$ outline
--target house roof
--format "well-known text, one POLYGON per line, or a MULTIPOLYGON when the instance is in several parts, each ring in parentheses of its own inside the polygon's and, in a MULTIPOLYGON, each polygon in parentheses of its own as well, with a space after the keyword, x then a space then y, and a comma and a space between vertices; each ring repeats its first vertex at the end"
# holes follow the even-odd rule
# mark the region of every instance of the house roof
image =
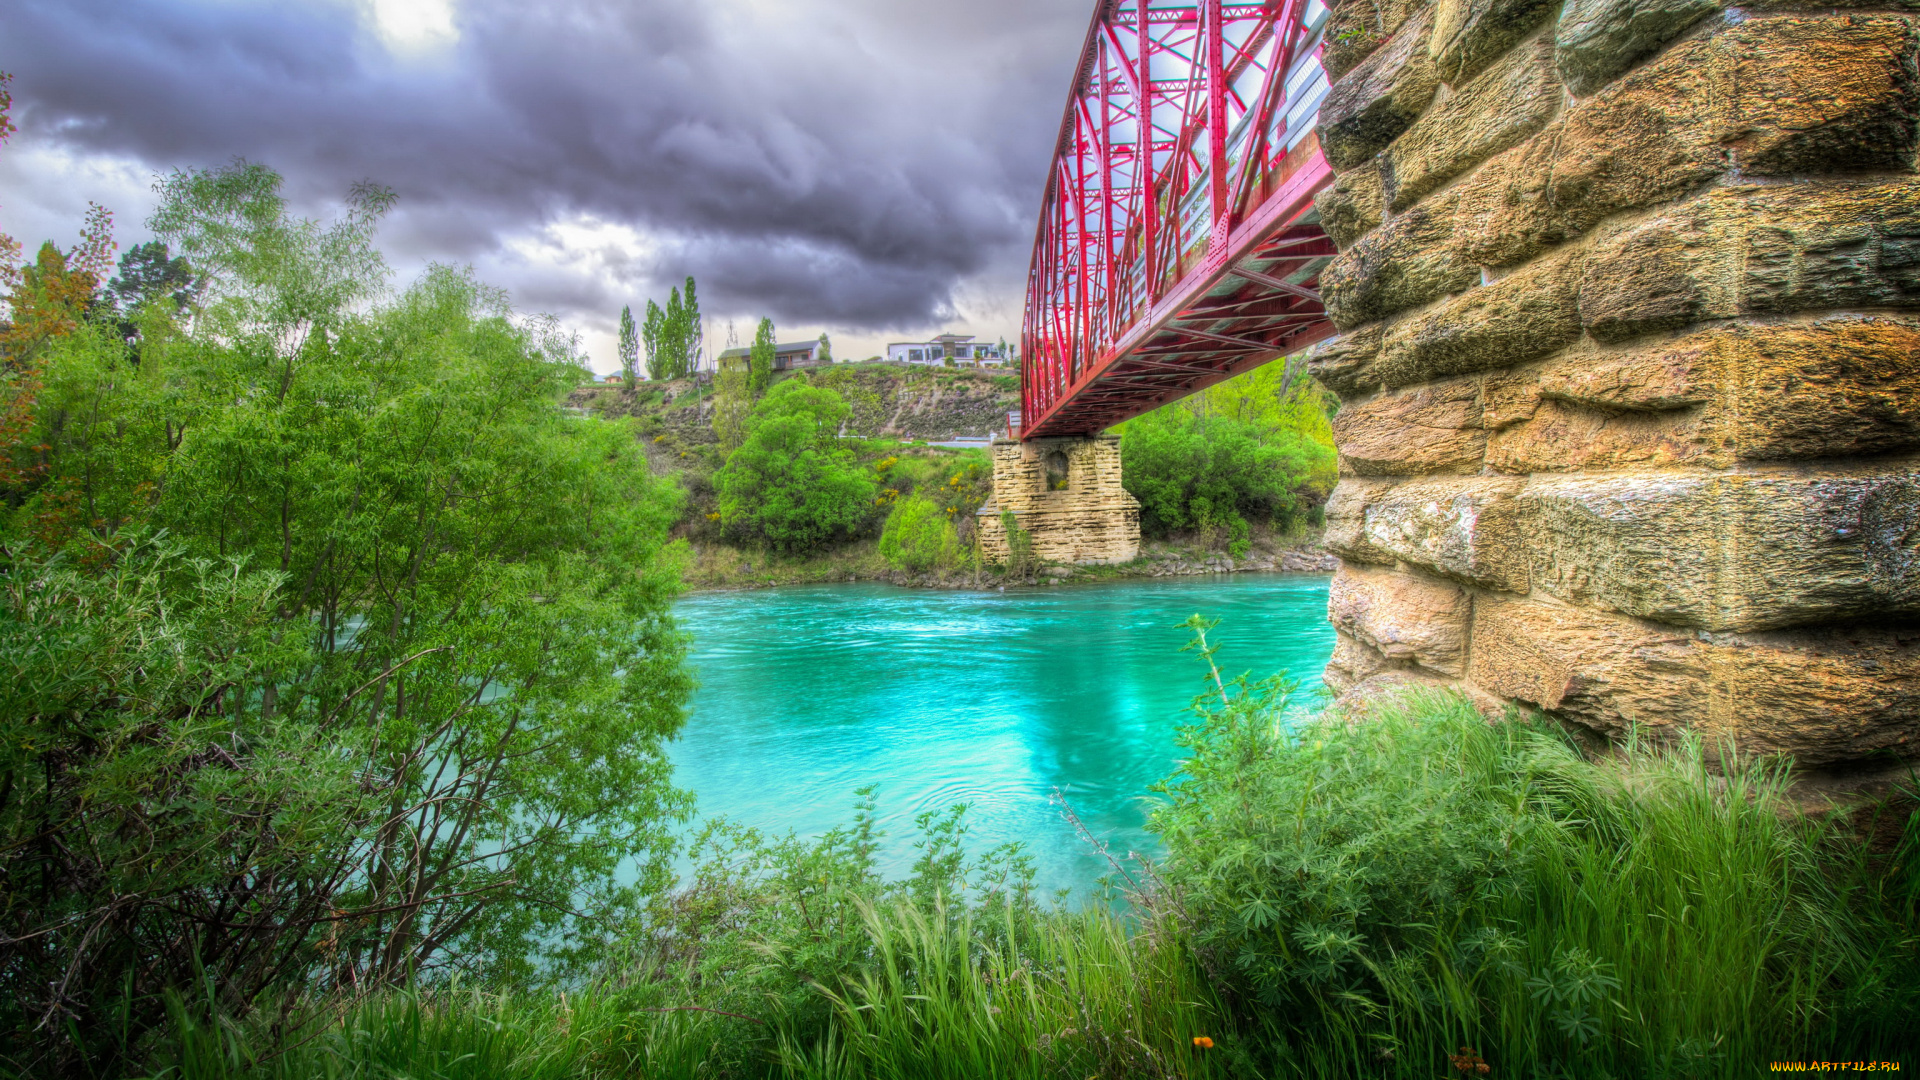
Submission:
MULTIPOLYGON (((775 348, 775 354, 805 351, 819 347, 821 343, 816 338, 804 341, 785 343, 776 343, 775 348)), ((751 346, 743 346, 725 350, 720 353, 719 357, 746 356, 750 355, 751 346)))

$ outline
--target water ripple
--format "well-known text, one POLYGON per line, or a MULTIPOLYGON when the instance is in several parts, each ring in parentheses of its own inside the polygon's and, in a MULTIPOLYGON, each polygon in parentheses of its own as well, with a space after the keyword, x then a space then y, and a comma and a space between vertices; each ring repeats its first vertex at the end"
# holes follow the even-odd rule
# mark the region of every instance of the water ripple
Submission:
POLYGON ((1192 698, 1203 690, 1203 668, 1180 650, 1188 634, 1177 624, 1195 612, 1223 621, 1213 636, 1227 673, 1290 671, 1312 693, 1333 644, 1326 618, 1327 577, 1289 575, 1233 575, 1014 592, 930 592, 861 584, 691 596, 678 605, 699 683, 689 723, 672 750, 678 783, 696 792, 703 814, 721 814, 765 829, 815 835, 850 820, 855 788, 877 783, 885 869, 903 875, 912 862, 911 832, 914 815, 965 802, 975 848, 1018 839, 1030 845, 1045 887, 1085 888, 1105 869, 1073 834, 1048 796, 1064 788, 1081 818, 1117 850, 1154 850, 1143 795, 1178 762, 1173 734, 1192 698))

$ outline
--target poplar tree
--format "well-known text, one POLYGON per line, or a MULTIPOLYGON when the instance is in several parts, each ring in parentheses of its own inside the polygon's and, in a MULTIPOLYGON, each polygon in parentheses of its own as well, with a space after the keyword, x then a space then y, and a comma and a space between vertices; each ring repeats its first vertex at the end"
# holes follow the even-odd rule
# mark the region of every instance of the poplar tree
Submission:
POLYGON ((639 343, 638 333, 631 312, 630 306, 623 306, 620 318, 618 350, 622 373, 630 392, 637 390, 639 343))
POLYGON ((697 370, 703 346, 703 323, 697 298, 695 280, 691 275, 685 279, 683 298, 683 332, 680 342, 680 373, 682 377, 689 377, 697 370))
POLYGON ((671 377, 670 360, 665 348, 665 314, 655 302, 649 299, 641 329, 641 338, 645 351, 647 370, 651 379, 663 380, 671 377))
POLYGON ((770 384, 776 354, 775 329, 771 319, 763 317, 760 321, 750 350, 749 371, 749 390, 756 399, 764 393, 770 384))

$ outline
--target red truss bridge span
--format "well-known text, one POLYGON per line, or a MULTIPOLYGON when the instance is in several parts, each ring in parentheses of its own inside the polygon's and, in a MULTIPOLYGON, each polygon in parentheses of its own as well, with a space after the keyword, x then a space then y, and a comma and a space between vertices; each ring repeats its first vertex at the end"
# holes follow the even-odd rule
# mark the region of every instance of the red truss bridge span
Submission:
POLYGON ((1214 0, 1101 0, 1082 49, 1046 188, 1028 284, 1022 344, 1023 438, 1090 434, 1332 335, 1317 289, 1319 272, 1335 253, 1313 213, 1313 196, 1332 179, 1313 130, 1328 85, 1318 57, 1328 11, 1322 0, 1237 4, 1214 0))

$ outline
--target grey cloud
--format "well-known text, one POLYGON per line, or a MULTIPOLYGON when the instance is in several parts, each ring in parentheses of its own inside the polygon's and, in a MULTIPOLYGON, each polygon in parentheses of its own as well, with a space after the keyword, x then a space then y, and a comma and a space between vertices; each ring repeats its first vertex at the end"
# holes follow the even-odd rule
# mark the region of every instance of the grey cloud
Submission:
MULTIPOLYGON (((470 0, 459 7, 460 41, 443 57, 417 65, 395 60, 371 39, 345 4, 239 4, 217 0, 12 0, 0 10, 0 68, 15 72, 17 111, 25 130, 89 150, 132 156, 158 167, 204 166, 242 155, 282 170, 295 197, 333 199, 362 177, 393 185, 403 200, 387 239, 417 258, 470 259, 498 249, 501 239, 571 212, 629 224, 665 239, 655 265, 630 268, 638 285, 697 275, 707 307, 877 330, 927 323, 949 312, 957 282, 980 276, 1008 280, 1024 262, 1036 203, 1089 0, 989 0, 961 6, 942 0, 794 0, 765 32, 738 23, 742 12, 698 3, 470 0)), ((596 311, 612 299, 571 277, 519 284, 524 298, 558 310, 596 311)))

